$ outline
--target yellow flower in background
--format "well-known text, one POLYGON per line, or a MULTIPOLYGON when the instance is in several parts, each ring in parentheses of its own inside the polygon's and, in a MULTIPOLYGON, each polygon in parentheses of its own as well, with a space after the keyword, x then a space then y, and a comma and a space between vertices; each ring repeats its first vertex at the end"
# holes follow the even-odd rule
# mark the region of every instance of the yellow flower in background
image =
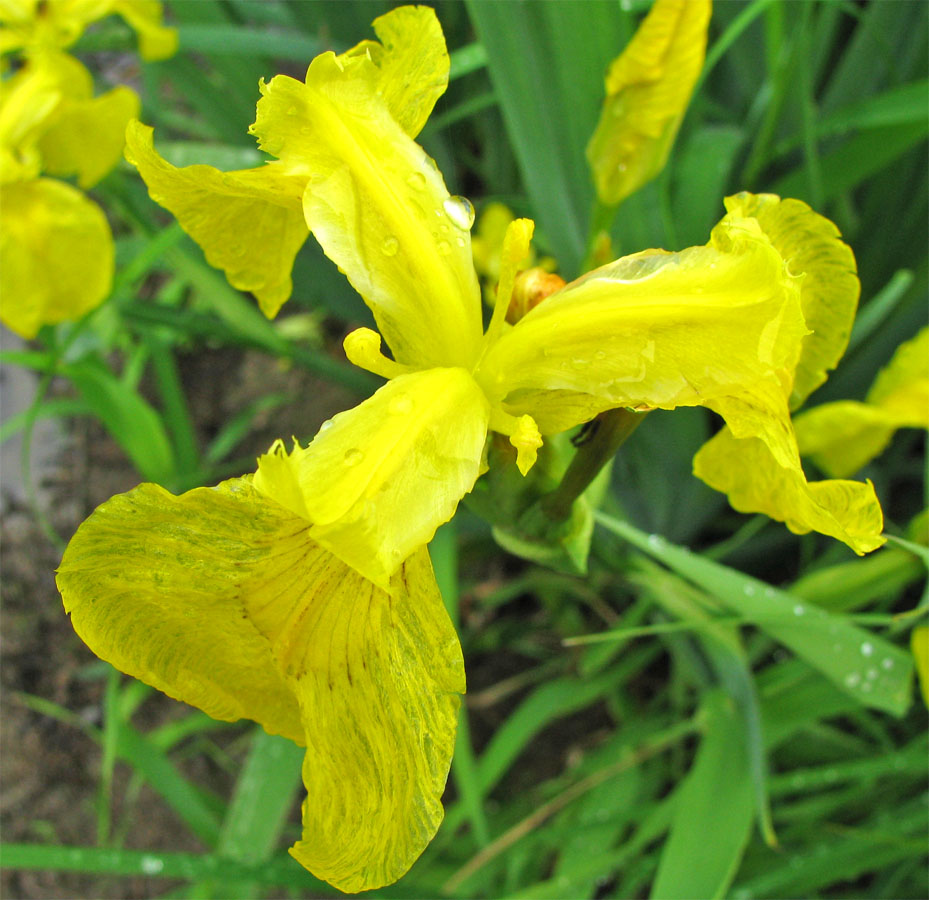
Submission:
MULTIPOLYGON (((790 459, 772 452, 773 445, 744 432, 732 422, 700 449, 694 459, 694 473, 712 487, 727 494, 733 507, 742 512, 760 512, 786 523, 791 530, 800 534, 814 530, 842 540, 860 555, 884 544, 882 512, 871 483, 835 480, 808 483, 801 466, 792 430, 790 459)), ((846 350, 860 290, 854 257, 849 247, 842 242, 835 226, 799 200, 783 200, 773 195, 740 195, 725 201, 731 214, 752 215, 768 234, 792 273, 803 276, 800 285, 803 314, 809 330, 794 368, 782 385, 782 409, 798 407, 824 380, 846 350)), ((783 425, 790 430, 790 419, 784 419, 783 425)))
POLYGON ((795 424, 801 453, 812 458, 821 469, 834 477, 843 477, 853 474, 883 451, 899 428, 929 428, 929 328, 925 328, 915 337, 899 347, 890 362, 877 376, 864 402, 842 401, 824 404, 797 417, 795 424))
POLYGON ((925 704, 929 709, 929 626, 920 626, 913 629, 911 636, 911 647, 915 662, 917 674, 921 692, 925 704))
POLYGON ((3 208, 0 231, 0 320, 23 338, 33 338, 41 326, 77 318, 100 304, 109 293, 113 271, 114 243, 105 215, 96 204, 70 184, 39 176, 43 173, 61 176, 76 175, 81 188, 91 187, 116 164, 122 153, 126 123, 138 113, 139 100, 133 90, 119 86, 95 99, 92 78, 87 69, 73 57, 53 49, 31 55, 22 68, 0 84, 0 198, 3 208))
POLYGON ((587 157, 592 169, 598 197, 604 205, 615 206, 656 176, 665 165, 704 61, 711 8, 711 0, 657 0, 623 53, 611 65, 605 80, 606 97, 599 122, 587 148, 587 157))
POLYGON ((22 49, 28 53, 38 48, 51 49, 67 47, 77 41, 89 24, 113 14, 119 14, 138 34, 140 55, 147 60, 160 60, 176 53, 178 41, 176 29, 163 25, 163 4, 157 0, 0 0, 0 52, 22 49))

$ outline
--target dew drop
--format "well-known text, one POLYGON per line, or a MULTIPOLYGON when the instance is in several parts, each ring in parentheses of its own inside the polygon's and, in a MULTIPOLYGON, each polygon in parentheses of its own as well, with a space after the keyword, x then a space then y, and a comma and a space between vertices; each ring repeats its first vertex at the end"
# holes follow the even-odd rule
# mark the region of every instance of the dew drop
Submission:
POLYGON ((451 246, 448 241, 440 240, 437 245, 439 252, 443 255, 448 255, 451 251, 451 246))
POLYGON ((449 231, 449 227, 446 223, 441 223, 439 227, 440 227, 440 231, 444 234, 447 234, 449 231))
POLYGON ((856 687, 860 683, 861 679, 860 674, 856 672, 851 672, 845 677, 844 682, 847 687, 852 688, 856 687))
POLYGON ((873 686, 871 682, 867 682, 862 683, 861 687, 861 691, 866 693, 871 691, 873 686))
POLYGON ((327 419, 319 426, 318 434, 321 434, 331 429, 334 423, 332 419, 327 419))
POLYGON ((877 679, 879 673, 876 668, 869 668, 866 673, 866 678, 872 681, 877 679))
POLYGON ((150 875, 155 875, 161 873, 164 867, 164 861, 157 857, 145 855, 140 859, 140 867, 143 874, 150 875))
POLYGON ((756 593, 756 586, 750 583, 745 585, 743 591, 746 596, 754 596, 756 593))
POLYGON ((893 659, 889 658, 884 658, 881 663, 882 668, 889 671, 894 667, 894 663, 893 659))
POLYGON ((647 539, 649 546, 655 549, 661 548, 664 544, 664 539, 660 535, 656 534, 650 534, 647 539))
POLYGON ((459 248, 463 248, 467 245, 465 239, 460 236, 459 235, 456 239, 456 243, 459 248))
POLYGON ((794 615, 799 616, 804 615, 806 611, 804 606, 801 604, 796 604, 793 609, 794 615))
POLYGON ((863 642, 860 649, 863 656, 869 657, 873 654, 874 650, 874 646, 869 642, 863 642))
POLYGON ((475 216, 474 207, 468 199, 460 196, 450 196, 443 201, 443 208, 446 214, 453 224, 462 230, 469 230, 473 224, 475 216))
POLYGON ((423 190, 426 186, 426 180, 424 175, 419 172, 413 172, 407 179, 407 184, 417 190, 423 190))
POLYGON ((350 466, 358 465, 362 460, 364 456, 363 451, 357 448, 353 448, 346 451, 343 458, 345 465, 350 466))
POLYGON ((388 411, 393 414, 402 415, 409 413, 413 407, 413 401, 407 396, 397 396, 390 401, 388 405, 388 411))
POLYGON ((607 355, 604 350, 599 350, 595 352, 594 356, 596 360, 601 360, 605 359, 607 355))
POLYGON ((397 254, 399 247, 399 242, 397 238, 393 236, 387 236, 384 240, 381 246, 381 249, 385 256, 391 257, 397 254))

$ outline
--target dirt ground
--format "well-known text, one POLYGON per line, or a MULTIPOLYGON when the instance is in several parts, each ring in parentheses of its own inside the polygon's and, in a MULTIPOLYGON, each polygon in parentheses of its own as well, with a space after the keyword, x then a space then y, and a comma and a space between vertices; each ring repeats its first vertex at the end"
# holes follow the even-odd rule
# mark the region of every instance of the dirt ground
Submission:
MULTIPOLYGON (((4 451, 0 481, 3 505, 0 539, 3 593, 0 623, 0 701, 0 835, 4 842, 50 842, 70 845, 96 844, 96 798, 101 759, 98 744, 76 724, 59 721, 30 707, 31 697, 55 703, 89 725, 100 726, 104 683, 94 656, 73 633, 55 586, 54 572, 61 555, 40 528, 25 499, 16 444, 10 440, 4 451)), ((266 356, 225 350, 198 352, 182 359, 182 378, 190 393, 191 413, 204 443, 250 400, 274 390, 305 399, 260 417, 237 455, 255 458, 276 438, 312 434, 325 418, 355 402, 351 396, 299 369, 284 370, 266 356)), ((45 422, 37 432, 32 467, 39 500, 57 531, 65 541, 93 508, 115 493, 130 489, 140 480, 119 448, 94 421, 76 420, 64 428, 45 422)), ((163 880, 86 876, 51 872, 3 870, 0 880, 0 895, 7 898, 138 898, 164 895, 171 885, 163 880)), ((204 849, 147 785, 126 818, 130 824, 123 844, 125 848, 196 851, 204 849)), ((228 796, 232 781, 231 774, 199 754, 184 762, 182 770, 191 780, 228 796)), ((143 730, 188 713, 189 709, 156 692, 146 699, 132 721, 143 730)), ((10 383, 20 375, 7 368, 0 376, 6 418, 35 390, 34 381, 10 383)), ((128 781, 127 766, 116 764, 113 822, 119 824, 125 811, 118 806, 128 781)), ((248 728, 244 725, 221 738, 232 742, 248 728)))

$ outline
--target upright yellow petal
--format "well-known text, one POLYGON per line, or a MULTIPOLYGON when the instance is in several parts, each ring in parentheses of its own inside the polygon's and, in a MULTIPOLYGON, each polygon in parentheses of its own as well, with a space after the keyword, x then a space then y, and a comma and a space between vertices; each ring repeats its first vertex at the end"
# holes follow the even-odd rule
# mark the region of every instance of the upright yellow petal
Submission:
POLYGON ((897 429, 904 427, 929 428, 929 329, 923 329, 917 336, 899 347, 891 361, 878 375, 864 403, 853 401, 841 401, 820 405, 798 416, 795 423, 801 453, 811 457, 819 467, 834 477, 843 477, 854 473, 882 452, 889 443, 897 429))
POLYGON ((771 194, 754 195, 744 192, 724 200, 728 214, 740 217, 754 217, 785 261, 791 274, 801 277, 801 301, 804 318, 811 333, 804 338, 800 358, 796 370, 790 404, 792 409, 798 408, 809 395, 826 380, 828 371, 834 368, 846 349, 855 315, 860 291, 855 259, 850 247, 841 241, 838 229, 831 221, 813 211, 806 203, 795 199, 783 199, 771 194))
POLYGON ((63 182, 43 179, 5 184, 0 192, 3 213, 0 220, 0 319, 13 331, 27 339, 35 336, 41 326, 78 318, 101 303, 109 293, 112 280, 114 256, 113 239, 105 216, 98 206, 73 187, 63 182))
POLYGON ((285 645, 288 677, 300 702, 308 746, 302 773, 308 794, 303 807, 303 836, 290 852, 304 867, 344 891, 368 890, 395 881, 405 873, 433 837, 443 817, 441 802, 454 746, 459 694, 466 688, 460 646, 437 589, 426 550, 420 548, 394 577, 390 596, 352 571, 335 580, 333 569, 309 571, 306 582, 290 591, 296 603, 284 598, 274 601, 279 608, 292 603, 292 613, 274 647, 285 645))
POLYGON ((266 316, 273 317, 292 292, 291 273, 295 257, 308 235, 301 207, 301 196, 306 179, 288 174, 278 162, 253 169, 225 173, 204 164, 177 169, 161 157, 153 147, 152 129, 136 121, 127 128, 126 157, 139 171, 153 199, 171 211, 184 229, 202 247, 209 264, 224 270, 229 281, 236 288, 253 292, 266 316))
POLYGON ((270 595, 290 585, 303 569, 304 559, 313 546, 306 534, 305 523, 252 489, 247 479, 234 479, 215 488, 200 488, 177 497, 149 483, 104 502, 81 526, 67 547, 56 580, 75 630, 95 653, 129 674, 223 721, 246 717, 259 722, 269 731, 305 743, 299 705, 273 657, 271 645, 249 618, 247 603, 259 602, 242 588, 248 582, 256 596, 270 595))
POLYGON ((411 138, 415 138, 423 128, 437 100, 447 89, 450 62, 442 30, 433 9, 425 6, 400 6, 374 20, 373 27, 381 43, 365 40, 338 58, 344 62, 357 57, 367 57, 376 64, 379 74, 378 89, 394 118, 411 138))
POLYGON ((785 270, 782 259, 752 219, 727 218, 714 230, 711 244, 673 254, 653 250, 626 257, 586 275, 545 299, 491 346, 476 376, 493 402, 502 402, 509 413, 533 415, 543 433, 564 430, 608 408, 698 406, 748 390, 786 394, 805 328, 800 310, 798 281, 785 270))
POLYGON ((478 476, 489 416, 486 399, 468 372, 461 369, 435 369, 398 376, 357 407, 338 415, 325 425, 306 449, 296 448, 288 455, 280 443, 260 459, 254 486, 282 505, 313 522, 310 534, 338 557, 384 589, 404 559, 431 539, 437 527, 452 517, 461 497, 470 490, 478 476))
POLYGON ((929 626, 919 626, 913 629, 911 636, 911 647, 915 662, 917 674, 921 692, 925 704, 929 709, 929 626))
POLYGON ((253 130, 262 149, 280 158, 288 170, 309 180, 303 200, 307 224, 329 257, 340 267, 371 308, 396 361, 422 368, 445 365, 470 367, 476 357, 481 336, 480 297, 470 251, 471 204, 450 196, 436 167, 394 119, 383 97, 378 92, 379 72, 373 63, 358 58, 349 66, 329 52, 313 60, 304 84, 282 75, 263 85, 253 130))
POLYGON ((737 439, 727 427, 700 449, 694 459, 694 474, 715 489, 726 493, 733 507, 742 512, 762 513, 785 523, 795 533, 802 534, 814 530, 842 541, 860 555, 880 547, 886 541, 881 535, 883 524, 881 508, 871 483, 835 480, 807 483, 801 468, 779 464, 766 444, 757 438, 737 439))
POLYGON ((612 64, 606 78, 606 97, 598 125, 587 148, 587 158, 592 168, 598 196, 604 204, 617 205, 658 174, 665 164, 704 61, 711 0, 657 0, 624 52, 612 64))

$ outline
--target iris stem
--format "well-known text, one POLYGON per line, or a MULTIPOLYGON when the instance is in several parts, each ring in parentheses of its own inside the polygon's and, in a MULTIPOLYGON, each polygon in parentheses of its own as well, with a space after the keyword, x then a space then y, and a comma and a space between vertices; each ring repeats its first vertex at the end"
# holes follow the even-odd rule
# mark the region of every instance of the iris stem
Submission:
POLYGON ((598 240, 601 234, 606 234, 609 238, 613 222, 618 212, 619 205, 607 205, 596 199, 591 215, 586 254, 580 274, 586 273, 597 266, 597 257, 598 240))
POLYGON ((590 485, 604 466, 612 459, 616 452, 643 420, 647 412, 637 412, 622 407, 604 412, 591 423, 592 434, 581 443, 558 487, 541 499, 541 509, 551 521, 565 521, 570 517, 574 502, 590 485))

